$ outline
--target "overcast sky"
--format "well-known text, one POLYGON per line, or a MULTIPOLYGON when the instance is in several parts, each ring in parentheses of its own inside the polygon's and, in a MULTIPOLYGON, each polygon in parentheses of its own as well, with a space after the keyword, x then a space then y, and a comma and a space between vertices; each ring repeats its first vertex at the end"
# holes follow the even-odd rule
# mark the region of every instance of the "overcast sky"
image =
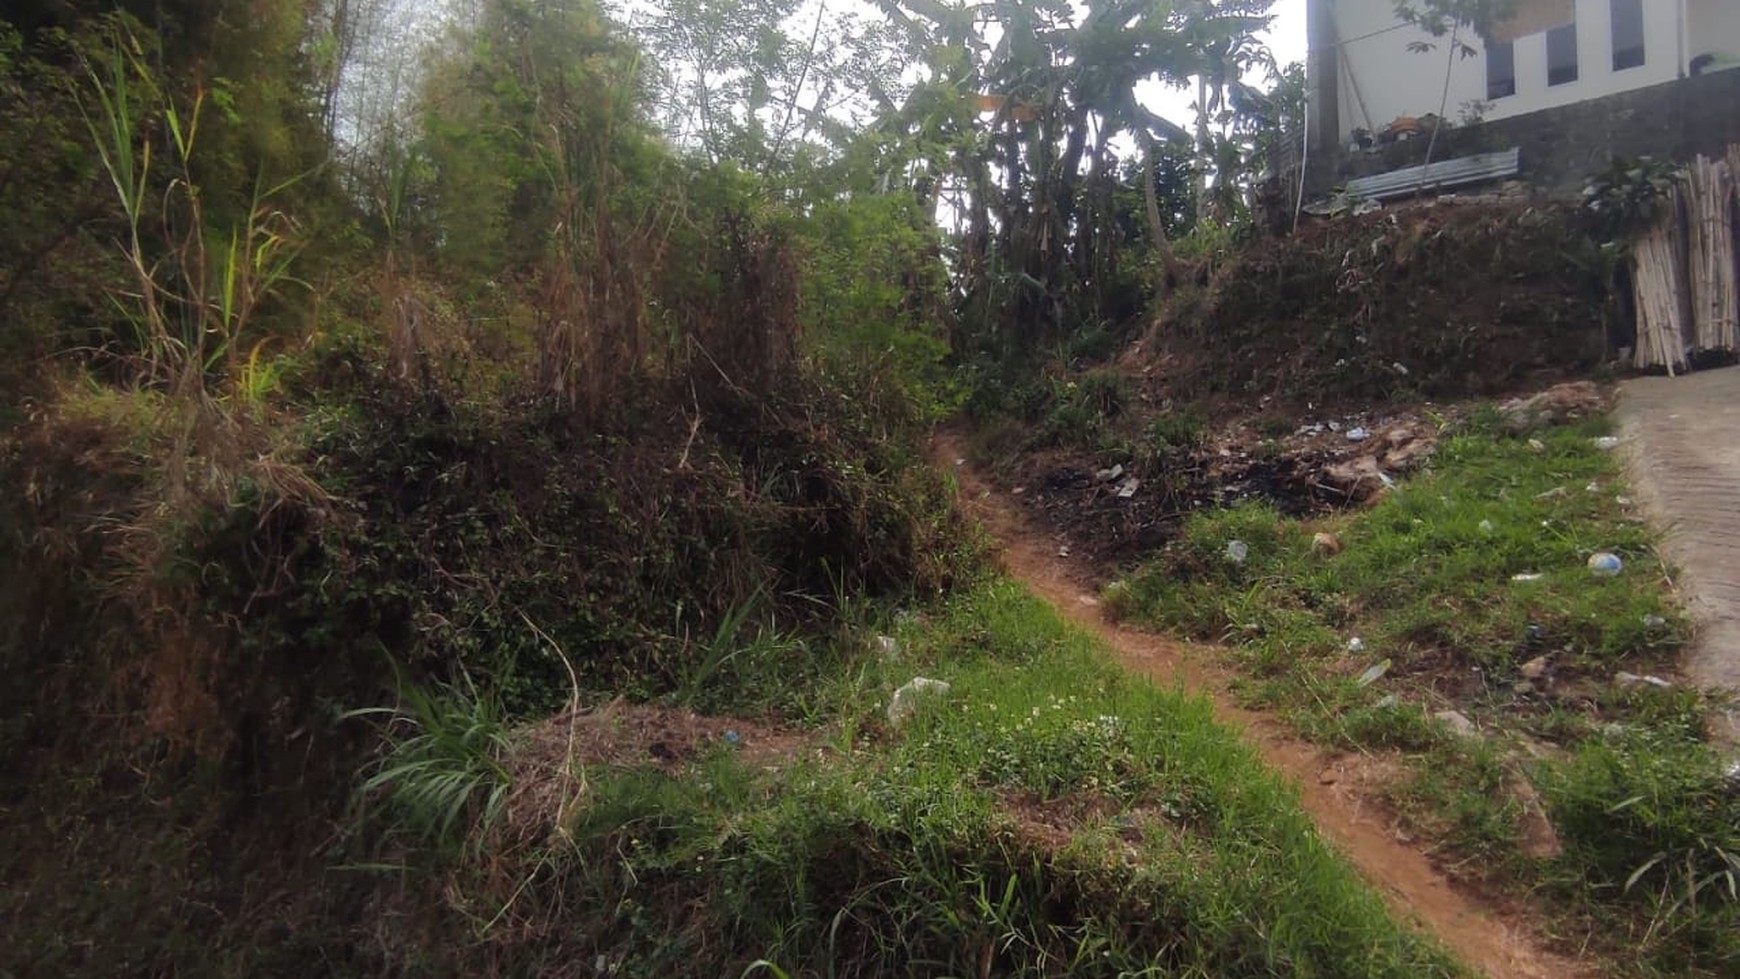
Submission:
MULTIPOLYGON (((1306 0, 1277 0, 1270 12, 1274 17, 1270 30, 1262 37, 1281 66, 1305 60, 1307 49, 1306 14, 1306 0)), ((1166 88, 1157 84, 1139 89, 1140 98, 1149 109, 1171 121, 1187 127, 1194 126, 1194 116, 1190 109, 1195 92, 1166 88)), ((1259 83, 1266 83, 1267 79, 1252 79, 1259 83)))

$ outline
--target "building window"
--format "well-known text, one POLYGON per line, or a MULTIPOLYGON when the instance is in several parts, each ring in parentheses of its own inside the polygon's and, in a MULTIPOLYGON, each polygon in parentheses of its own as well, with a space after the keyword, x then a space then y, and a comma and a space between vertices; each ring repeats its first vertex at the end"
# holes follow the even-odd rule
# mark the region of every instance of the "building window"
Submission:
POLYGON ((1516 94, 1516 76, 1513 42, 1487 42, 1486 47, 1486 99, 1493 100, 1516 94))
POLYGON ((1611 0, 1613 71, 1619 71, 1645 65, 1645 44, 1642 0, 1611 0))
POLYGON ((1576 27, 1575 22, 1546 31, 1546 45, 1548 69, 1548 86, 1556 86, 1577 81, 1579 76, 1576 27))

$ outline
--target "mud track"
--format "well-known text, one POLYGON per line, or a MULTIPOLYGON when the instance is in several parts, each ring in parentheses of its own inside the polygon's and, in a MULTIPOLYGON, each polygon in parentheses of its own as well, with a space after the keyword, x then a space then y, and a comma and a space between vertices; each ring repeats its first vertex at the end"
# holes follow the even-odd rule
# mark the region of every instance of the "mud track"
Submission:
POLYGON ((1239 707, 1231 694, 1233 675, 1214 664, 1209 651, 1108 621, 1094 596, 1093 569, 1059 555, 1059 542, 1024 518, 1018 503, 997 492, 987 478, 955 461, 967 457, 964 439, 955 433, 939 432, 933 441, 933 459, 959 481, 963 504, 1001 544, 1006 571, 1074 623, 1102 638, 1126 668, 1210 699, 1220 720, 1239 731, 1269 765, 1300 786, 1301 801, 1324 837, 1378 890, 1395 915, 1436 938, 1465 964, 1493 979, 1578 979, 1599 974, 1592 965, 1554 952, 1527 926, 1527 911, 1513 902, 1497 903, 1460 888, 1421 851, 1397 839, 1384 808, 1358 793, 1360 756, 1331 755, 1289 733, 1278 718, 1239 707))

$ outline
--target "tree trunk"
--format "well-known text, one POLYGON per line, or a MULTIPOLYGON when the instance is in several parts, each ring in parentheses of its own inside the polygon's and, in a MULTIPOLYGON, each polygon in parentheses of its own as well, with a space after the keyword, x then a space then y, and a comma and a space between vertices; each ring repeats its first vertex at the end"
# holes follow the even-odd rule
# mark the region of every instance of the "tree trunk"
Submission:
POLYGON ((1160 211, 1157 194, 1153 142, 1150 137, 1145 146, 1143 183, 1145 207, 1150 228, 1153 249, 1161 260, 1163 272, 1161 287, 1157 291, 1157 297, 1162 294, 1178 280, 1176 260, 1166 234, 1160 211))

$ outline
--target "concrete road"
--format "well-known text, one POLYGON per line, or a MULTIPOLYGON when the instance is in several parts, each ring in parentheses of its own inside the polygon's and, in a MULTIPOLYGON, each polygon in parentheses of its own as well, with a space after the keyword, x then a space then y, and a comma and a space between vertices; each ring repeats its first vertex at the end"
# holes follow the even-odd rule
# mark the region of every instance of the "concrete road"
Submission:
POLYGON ((1683 666, 1688 679, 1699 684, 1740 690, 1740 368, 1725 368, 1673 378, 1641 378, 1623 382, 1618 414, 1626 459, 1634 489, 1666 536, 1663 546, 1666 558, 1681 569, 1680 585, 1701 625, 1683 666))

